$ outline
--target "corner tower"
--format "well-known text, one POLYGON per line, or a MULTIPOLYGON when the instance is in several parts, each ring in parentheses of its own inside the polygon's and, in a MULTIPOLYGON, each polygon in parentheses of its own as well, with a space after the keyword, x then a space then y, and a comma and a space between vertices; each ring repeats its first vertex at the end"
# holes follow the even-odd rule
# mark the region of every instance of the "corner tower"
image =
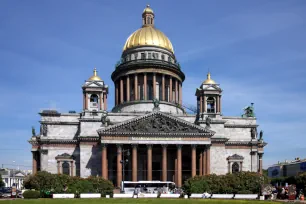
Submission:
POLYGON ((89 79, 84 82, 86 83, 82 86, 83 92, 83 111, 86 112, 96 113, 102 111, 107 110, 107 103, 108 87, 100 77, 98 76, 96 68, 94 68, 93 73, 93 74, 89 79))
POLYGON ((196 91, 197 100, 197 104, 198 114, 203 118, 207 116, 214 117, 218 116, 216 115, 221 115, 221 103, 222 89, 221 89, 219 84, 217 84, 212 78, 211 80, 211 75, 208 71, 207 78, 196 91))
POLYGON ((182 84, 185 78, 184 72, 182 72, 174 54, 172 44, 166 35, 159 30, 155 28, 155 16, 153 11, 149 5, 144 10, 142 14, 142 27, 129 36, 123 48, 123 52, 120 60, 117 64, 115 70, 112 74, 112 79, 115 85, 115 106, 113 110, 115 112, 145 112, 152 111, 154 106, 153 101, 156 98, 159 102, 159 107, 162 112, 181 113, 185 112, 182 107, 182 84))

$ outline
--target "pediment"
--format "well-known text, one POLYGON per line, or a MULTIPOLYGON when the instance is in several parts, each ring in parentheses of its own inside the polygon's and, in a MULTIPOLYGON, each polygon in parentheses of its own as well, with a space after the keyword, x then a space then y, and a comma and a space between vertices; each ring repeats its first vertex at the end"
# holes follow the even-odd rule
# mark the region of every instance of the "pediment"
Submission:
POLYGON ((88 83, 87 81, 83 87, 103 87, 103 82, 92 81, 88 81, 88 83))
POLYGON ((222 91, 222 89, 217 85, 203 85, 203 90, 214 91, 222 91))
POLYGON ((186 135, 190 136, 197 135, 210 137, 213 136, 215 132, 204 128, 186 121, 164 113, 160 112, 153 112, 143 116, 137 117, 119 124, 114 125, 103 129, 98 130, 99 135, 159 135, 186 135))

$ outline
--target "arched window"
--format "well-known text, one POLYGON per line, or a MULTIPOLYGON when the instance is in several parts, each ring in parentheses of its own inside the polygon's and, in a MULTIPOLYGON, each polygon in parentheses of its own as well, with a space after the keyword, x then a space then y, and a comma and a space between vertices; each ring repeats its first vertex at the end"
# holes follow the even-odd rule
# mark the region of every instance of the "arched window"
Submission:
POLYGON ((150 17, 147 17, 147 24, 151 24, 150 19, 151 21, 150 17))
POLYGON ((67 162, 63 162, 62 167, 62 173, 68 175, 70 175, 70 166, 68 162, 66 161, 67 162))
POLYGON ((213 97, 209 97, 207 100, 207 112, 210 113, 215 113, 215 101, 213 97))
POLYGON ((165 57, 163 53, 161 56, 161 60, 165 60, 165 57))
POLYGON ((90 102, 96 102, 97 104, 98 100, 98 96, 96 94, 92 94, 90 98, 90 102))
POLYGON ((232 173, 236 173, 240 172, 240 168, 238 163, 236 162, 234 162, 232 166, 232 173))

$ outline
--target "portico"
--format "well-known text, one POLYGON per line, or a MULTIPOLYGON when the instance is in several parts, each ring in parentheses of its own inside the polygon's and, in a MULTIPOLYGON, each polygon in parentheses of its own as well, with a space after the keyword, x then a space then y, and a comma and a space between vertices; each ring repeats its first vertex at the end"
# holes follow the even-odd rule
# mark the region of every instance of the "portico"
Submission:
POLYGON ((210 173, 210 147, 211 143, 210 138, 215 132, 206 129, 178 119, 160 112, 154 112, 144 116, 111 127, 101 128, 98 132, 101 137, 102 149, 102 176, 106 179, 114 180, 118 187, 123 179, 122 160, 126 159, 122 153, 122 149, 132 152, 131 157, 127 158, 129 161, 125 168, 126 174, 125 180, 130 180, 134 181, 141 180, 153 180, 174 181, 181 188, 183 180, 191 176, 200 175, 205 175, 210 173), (112 161, 116 159, 116 165, 109 165, 107 161, 112 161), (112 178, 107 177, 111 171, 112 178), (202 160, 198 160, 201 156, 202 160))

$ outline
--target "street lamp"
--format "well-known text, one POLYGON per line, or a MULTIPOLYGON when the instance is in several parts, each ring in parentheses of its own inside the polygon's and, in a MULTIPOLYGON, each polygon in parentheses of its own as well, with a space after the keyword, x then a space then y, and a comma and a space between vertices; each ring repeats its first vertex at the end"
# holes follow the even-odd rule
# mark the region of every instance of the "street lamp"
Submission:
POLYGON ((124 187, 125 175, 125 165, 130 161, 127 159, 125 159, 125 154, 128 158, 130 156, 130 152, 128 148, 127 150, 122 149, 122 158, 120 162, 122 165, 123 176, 123 180, 122 191, 124 191, 124 187))

